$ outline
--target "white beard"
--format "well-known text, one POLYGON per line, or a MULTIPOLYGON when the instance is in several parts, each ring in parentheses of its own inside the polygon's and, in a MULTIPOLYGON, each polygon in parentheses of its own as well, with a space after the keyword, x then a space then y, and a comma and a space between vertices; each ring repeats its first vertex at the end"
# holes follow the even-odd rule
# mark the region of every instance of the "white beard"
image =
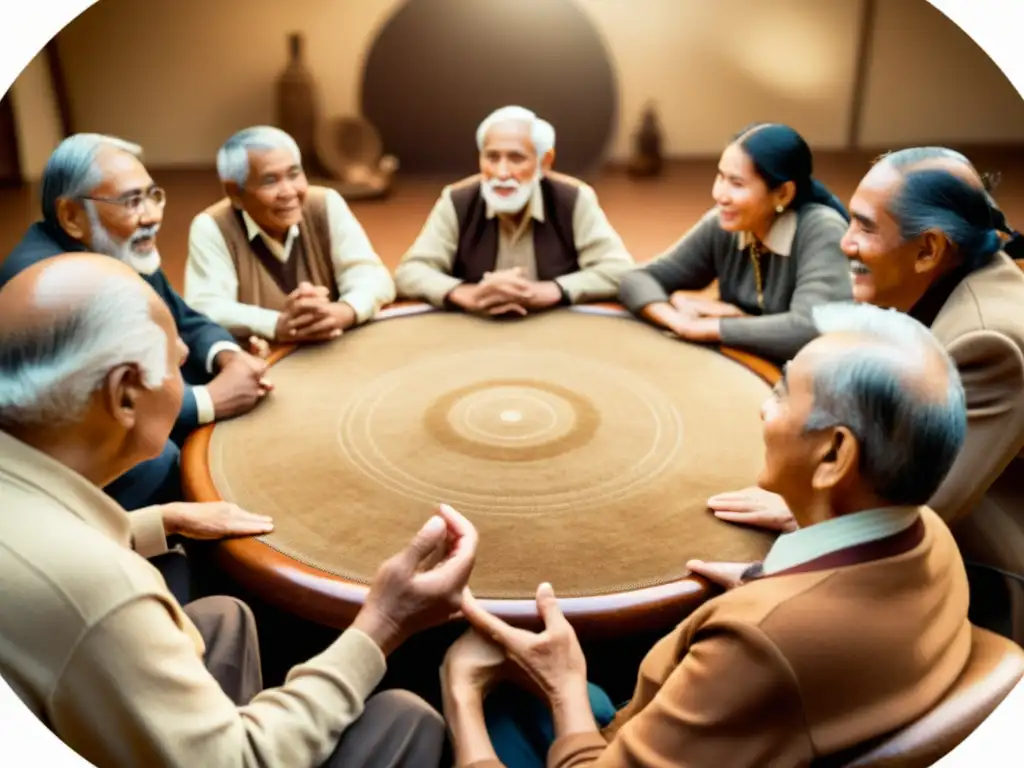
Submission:
POLYGON ((503 214, 515 214, 523 210, 528 203, 541 177, 541 171, 539 170, 534 179, 529 182, 522 184, 512 179, 504 181, 493 179, 483 182, 481 186, 481 192, 486 202, 495 212, 503 214), (508 188, 514 187, 515 191, 509 196, 499 195, 496 191, 497 187, 508 188))
POLYGON ((113 237, 102 224, 90 200, 86 210, 89 218, 92 235, 92 249, 96 252, 116 258, 143 275, 152 275, 161 267, 161 259, 158 249, 154 247, 148 254, 135 251, 135 243, 142 238, 154 238, 161 226, 139 227, 128 240, 121 241, 113 237))

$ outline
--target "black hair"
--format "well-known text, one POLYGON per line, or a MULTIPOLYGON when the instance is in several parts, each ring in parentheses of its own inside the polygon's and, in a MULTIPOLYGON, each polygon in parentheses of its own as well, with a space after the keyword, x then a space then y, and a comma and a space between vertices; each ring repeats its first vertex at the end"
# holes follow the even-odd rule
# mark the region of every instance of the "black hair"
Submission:
POLYGON ((786 125, 770 123, 757 123, 742 129, 733 139, 752 161, 756 171, 771 190, 789 181, 795 182, 796 191, 790 207, 795 210, 810 202, 827 206, 838 212, 848 222, 850 217, 847 210, 840 200, 824 185, 813 177, 813 155, 807 143, 798 132, 786 125))

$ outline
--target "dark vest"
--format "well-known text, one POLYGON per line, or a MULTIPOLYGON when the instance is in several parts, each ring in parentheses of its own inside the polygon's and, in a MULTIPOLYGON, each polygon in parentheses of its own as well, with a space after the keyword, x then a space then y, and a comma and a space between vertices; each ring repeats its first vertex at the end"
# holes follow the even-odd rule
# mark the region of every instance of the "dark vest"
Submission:
MULTIPOLYGON (((545 281, 575 272, 579 269, 573 229, 573 214, 578 194, 578 185, 544 177, 540 182, 545 218, 544 222, 533 220, 531 224, 538 280, 545 281)), ((451 195, 457 216, 459 228, 458 244, 452 268, 452 275, 471 283, 479 282, 485 273, 494 270, 497 258, 499 237, 498 218, 487 219, 486 204, 481 193, 480 179, 453 189, 451 195)))

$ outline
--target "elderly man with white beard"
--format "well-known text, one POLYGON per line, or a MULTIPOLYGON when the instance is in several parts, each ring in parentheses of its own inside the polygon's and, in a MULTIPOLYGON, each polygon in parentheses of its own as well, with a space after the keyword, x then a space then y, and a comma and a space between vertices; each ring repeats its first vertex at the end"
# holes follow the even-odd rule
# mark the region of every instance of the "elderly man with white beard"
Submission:
POLYGON ((497 110, 482 121, 476 133, 480 173, 444 188, 418 238, 403 258, 394 276, 400 298, 425 301, 435 306, 483 315, 524 315, 552 307, 615 299, 620 277, 636 265, 604 214, 593 189, 579 180, 552 172, 555 133, 553 127, 523 107, 509 106, 497 110))
POLYGON ((172 436, 158 457, 138 465, 103 489, 123 507, 151 520, 152 536, 179 534, 189 538, 219 538, 223 536, 267 533, 271 522, 227 504, 182 504, 179 442, 200 424, 239 415, 252 409, 271 388, 264 361, 243 351, 225 329, 190 308, 173 289, 162 271, 156 239, 162 220, 166 194, 154 182, 140 160, 141 148, 122 139, 96 134, 76 134, 65 139, 51 155, 42 179, 42 220, 34 224, 0 266, 0 288, 31 265, 65 252, 94 252, 113 257, 133 268, 154 289, 170 310, 179 335, 190 351, 182 373, 191 386, 187 387, 172 436))

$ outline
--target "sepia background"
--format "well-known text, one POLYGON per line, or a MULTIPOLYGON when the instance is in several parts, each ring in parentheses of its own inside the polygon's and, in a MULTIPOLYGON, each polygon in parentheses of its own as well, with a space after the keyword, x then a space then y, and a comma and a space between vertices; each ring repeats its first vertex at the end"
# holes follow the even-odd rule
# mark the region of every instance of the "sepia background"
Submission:
POLYGON ((903 146, 938 142, 967 151, 982 169, 1003 172, 998 198, 1013 220, 1024 220, 1024 101, 980 48, 925 0, 426 0, 147 0, 100 0, 66 28, 29 64, 0 104, 0 202, 8 213, 0 227, 0 258, 39 213, 34 187, 55 144, 70 131, 112 133, 142 144, 150 173, 171 193, 160 244, 169 276, 178 286, 190 219, 222 194, 212 169, 216 150, 228 135, 246 125, 275 122, 275 84, 288 62, 288 34, 302 33, 304 61, 315 80, 321 117, 364 116, 379 130, 384 146, 402 164, 387 200, 351 203, 384 259, 393 266, 414 238, 442 184, 475 171, 474 127, 489 110, 510 102, 529 106, 556 125, 559 170, 581 174, 596 187, 610 218, 640 262, 668 247, 708 206, 715 159, 732 134, 755 119, 788 122, 815 148, 818 175, 845 201, 875 154, 903 146), (661 178, 640 183, 623 175, 642 108, 654 103, 670 167, 661 178))

